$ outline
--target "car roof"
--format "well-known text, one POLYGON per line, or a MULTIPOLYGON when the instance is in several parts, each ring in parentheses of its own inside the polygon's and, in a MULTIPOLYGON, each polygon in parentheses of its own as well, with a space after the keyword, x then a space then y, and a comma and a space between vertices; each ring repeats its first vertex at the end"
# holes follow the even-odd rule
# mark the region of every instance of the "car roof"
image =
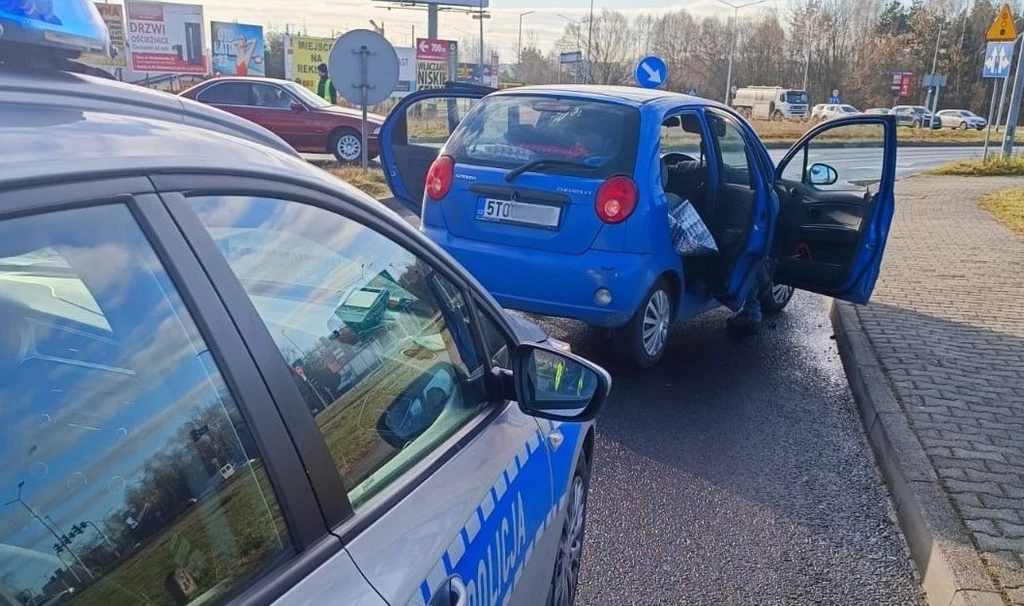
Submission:
POLYGON ((694 104, 719 107, 726 107, 712 100, 664 90, 623 86, 601 85, 555 84, 557 85, 535 85, 512 88, 492 93, 492 95, 537 94, 567 96, 598 101, 611 101, 636 107, 651 103, 669 105, 694 104))
MULTIPOLYGON (((50 124, 42 116, 55 116, 77 112, 114 115, 124 117, 131 116, 184 125, 191 125, 253 141, 289 154, 297 156, 296 152, 278 136, 253 123, 228 113, 185 98, 139 86, 67 71, 21 69, 5 67, 0 73, 0 140, 8 141, 7 130, 18 125, 19 121, 30 119, 44 119, 44 128, 50 124), (48 108, 52 113, 39 112, 48 108)), ((32 154, 31 147, 39 147, 39 137, 23 151, 32 154)), ((5 144, 0 151, 0 157, 11 148, 5 144)), ((48 134, 44 140, 50 141, 48 134)))
POLYGON ((263 83, 269 83, 281 85, 286 84, 294 84, 290 80, 265 77, 241 76, 218 76, 198 83, 186 90, 196 89, 226 82, 263 83))

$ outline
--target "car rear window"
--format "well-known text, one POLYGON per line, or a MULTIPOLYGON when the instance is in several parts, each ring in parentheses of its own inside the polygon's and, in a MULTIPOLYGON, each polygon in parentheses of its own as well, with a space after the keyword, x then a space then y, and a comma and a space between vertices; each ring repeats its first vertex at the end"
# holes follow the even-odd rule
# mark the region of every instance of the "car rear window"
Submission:
POLYGON ((551 164, 536 169, 545 172, 603 178, 616 174, 629 174, 633 172, 638 147, 639 115, 638 109, 613 103, 562 97, 534 95, 499 95, 483 99, 466 117, 453 133, 445 150, 459 163, 510 169, 536 160, 555 160, 585 165, 589 168, 575 168, 567 164, 551 164))

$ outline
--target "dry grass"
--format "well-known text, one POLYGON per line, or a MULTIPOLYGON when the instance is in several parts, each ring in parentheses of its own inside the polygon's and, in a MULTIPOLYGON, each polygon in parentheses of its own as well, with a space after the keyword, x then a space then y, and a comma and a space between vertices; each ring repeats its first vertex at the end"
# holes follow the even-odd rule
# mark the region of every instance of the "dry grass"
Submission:
POLYGON ((383 172, 379 166, 372 166, 365 170, 356 166, 343 166, 332 163, 324 167, 327 171, 375 198, 388 198, 392 195, 385 180, 383 172))
POLYGON ((997 157, 986 160, 976 159, 953 161, 928 172, 934 175, 963 176, 1024 176, 1024 155, 1005 160, 997 157))
MULTIPOLYGON (((909 128, 898 128, 897 136, 899 143, 927 144, 982 144, 984 140, 984 131, 970 130, 966 131, 947 129, 932 130, 909 128)), ((751 124, 762 140, 767 144, 791 144, 813 126, 808 122, 751 120, 751 124)), ((880 141, 880 131, 875 127, 848 127, 836 130, 833 135, 823 134, 818 140, 822 141, 830 139, 852 142, 865 142, 880 141)))
MULTIPOLYGON (((994 193, 982 198, 980 204, 981 208, 994 214, 999 221, 1008 227, 1019 236, 1024 238, 1024 188, 1015 188, 994 193)), ((1024 168, 1024 160, 1019 164, 1024 168)), ((1019 172, 1015 174, 1024 174, 1019 172)))

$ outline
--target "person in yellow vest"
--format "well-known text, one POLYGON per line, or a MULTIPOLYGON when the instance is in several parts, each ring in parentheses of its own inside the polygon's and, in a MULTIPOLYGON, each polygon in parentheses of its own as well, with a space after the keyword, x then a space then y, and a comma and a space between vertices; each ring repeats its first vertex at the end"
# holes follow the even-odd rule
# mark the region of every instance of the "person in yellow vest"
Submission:
POLYGON ((326 63, 320 63, 317 67, 317 71, 319 75, 319 79, 316 92, 319 97, 332 104, 337 104, 337 92, 328 74, 328 69, 326 63))

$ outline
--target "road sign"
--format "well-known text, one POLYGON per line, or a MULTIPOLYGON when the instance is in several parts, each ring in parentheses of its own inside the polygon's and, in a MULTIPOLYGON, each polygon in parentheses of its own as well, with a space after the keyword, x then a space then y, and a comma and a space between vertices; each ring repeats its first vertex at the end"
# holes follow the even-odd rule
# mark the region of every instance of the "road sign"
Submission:
POLYGON ((901 72, 892 72, 891 89, 892 92, 896 92, 900 90, 901 86, 903 73, 901 72))
POLYGON ((583 62, 583 53, 579 51, 560 52, 559 59, 560 64, 574 64, 583 62))
POLYGON ((1009 75, 1014 49, 1014 42, 990 42, 987 44, 983 66, 983 78, 1007 78, 1009 75))
POLYGON ((372 30, 361 29, 347 32, 334 43, 328 58, 328 69, 331 80, 340 95, 349 101, 362 107, 361 157, 363 169, 368 166, 367 145, 367 107, 387 99, 394 90, 398 82, 400 65, 395 49, 383 36, 372 30))
POLYGON ((661 86, 667 77, 667 67, 665 63, 661 58, 654 56, 648 56, 641 60, 637 66, 635 74, 636 80, 640 86, 647 88, 657 88, 661 86))
POLYGON ((986 40, 990 42, 1000 41, 1007 42, 1011 42, 1016 39, 1017 33, 1013 17, 1010 8, 1009 4, 1003 4, 993 23, 989 29, 986 36, 986 40))
POLYGON ((698 96, 698 91, 695 87, 691 86, 687 91, 687 94, 691 96, 698 96))
POLYGON ((925 74, 922 79, 922 85, 927 88, 938 87, 945 87, 948 81, 948 74, 925 74))

